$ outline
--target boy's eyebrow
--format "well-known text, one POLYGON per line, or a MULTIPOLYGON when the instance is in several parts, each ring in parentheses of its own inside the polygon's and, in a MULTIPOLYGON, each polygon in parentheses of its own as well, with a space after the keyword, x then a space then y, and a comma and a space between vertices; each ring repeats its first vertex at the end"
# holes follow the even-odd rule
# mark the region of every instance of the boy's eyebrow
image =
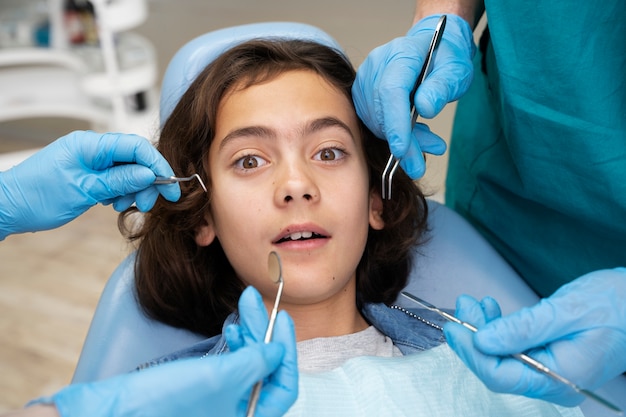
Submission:
POLYGON ((323 117, 312 121, 306 125, 303 131, 304 135, 311 134, 329 127, 337 127, 347 132, 354 141, 354 136, 348 125, 339 119, 332 117, 323 117))
MULTIPOLYGON (((303 136, 309 135, 326 128, 337 127, 345 131, 349 134, 353 141, 355 140, 353 133, 347 124, 337 118, 328 116, 313 120, 306 124, 301 130, 303 136)), ((262 126, 248 126, 229 132, 220 143, 219 149, 222 149, 230 141, 240 137, 247 137, 252 136, 270 138, 274 138, 278 135, 275 130, 262 126)))
POLYGON ((274 130, 261 126, 250 126, 242 128, 233 130, 227 134, 221 142, 219 146, 220 150, 224 148, 228 142, 238 138, 251 136, 256 137, 266 137, 273 138, 277 135, 274 130))

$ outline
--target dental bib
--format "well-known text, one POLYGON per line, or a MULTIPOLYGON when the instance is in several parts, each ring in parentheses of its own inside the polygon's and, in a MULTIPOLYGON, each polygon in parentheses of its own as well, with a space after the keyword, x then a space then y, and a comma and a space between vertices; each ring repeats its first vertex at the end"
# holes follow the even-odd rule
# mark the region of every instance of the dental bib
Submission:
POLYGON ((448 417, 452 416, 475 417, 497 416, 518 417, 579 417, 583 415, 579 408, 566 408, 550 403, 521 396, 491 392, 457 357, 446 344, 409 356, 387 358, 364 356, 350 359, 340 367, 327 372, 313 373, 301 373, 298 399, 285 416, 291 417, 302 416, 375 416, 448 417))

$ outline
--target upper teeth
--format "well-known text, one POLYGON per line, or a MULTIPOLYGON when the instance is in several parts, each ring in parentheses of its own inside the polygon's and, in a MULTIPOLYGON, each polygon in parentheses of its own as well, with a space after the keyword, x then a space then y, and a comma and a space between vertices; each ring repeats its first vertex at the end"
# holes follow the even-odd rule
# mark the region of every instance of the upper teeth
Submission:
POLYGON ((312 237, 313 233, 309 231, 304 231, 306 232, 295 232, 285 237, 292 240, 298 240, 302 238, 308 238, 312 237))

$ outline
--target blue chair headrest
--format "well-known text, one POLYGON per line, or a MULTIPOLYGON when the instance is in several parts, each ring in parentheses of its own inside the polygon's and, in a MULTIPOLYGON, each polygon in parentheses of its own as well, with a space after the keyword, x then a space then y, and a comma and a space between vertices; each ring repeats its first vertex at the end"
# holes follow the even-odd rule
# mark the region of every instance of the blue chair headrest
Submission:
POLYGON ((184 93, 200 72, 211 62, 227 50, 237 45, 253 39, 272 39, 303 40, 315 42, 332 48, 345 55, 345 53, 336 41, 330 36, 319 28, 307 24, 287 22, 265 22, 231 27, 210 32, 193 39, 182 47, 174 56, 167 67, 162 84, 160 103, 160 126, 162 127, 184 93))

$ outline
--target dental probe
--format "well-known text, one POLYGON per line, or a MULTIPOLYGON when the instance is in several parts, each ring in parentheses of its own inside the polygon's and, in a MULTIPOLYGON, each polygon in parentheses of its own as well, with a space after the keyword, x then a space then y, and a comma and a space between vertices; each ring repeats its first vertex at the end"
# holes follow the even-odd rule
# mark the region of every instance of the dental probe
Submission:
MULTIPOLYGON (((607 400, 588 390, 580 387, 574 383, 552 370, 548 367, 535 359, 523 353, 517 353, 510 356, 533 368, 537 371, 543 373, 564 384, 569 386, 577 392, 584 395, 589 398, 608 408, 619 415, 623 415, 623 411, 618 407, 607 400)), ((407 292, 402 291, 401 295, 420 305, 429 310, 439 314, 448 320, 459 324, 473 332, 477 332, 478 328, 469 323, 463 321, 441 309, 407 292)))
MULTIPOLYGON (((273 282, 278 284, 278 289, 273 308, 271 312, 263 343, 269 343, 272 338, 274 326, 283 289, 284 282, 282 274, 282 265, 279 255, 275 251, 271 251, 268 257, 268 269, 270 278, 273 282)), ((254 385, 249 402, 246 414, 247 417, 253 417, 259 398, 262 385, 262 381, 259 381, 254 385)))
MULTIPOLYGON (((415 125, 418 116, 414 101, 416 92, 418 88, 424 81, 429 72, 431 64, 437 48, 443 36, 447 19, 446 15, 442 15, 439 20, 434 32, 433 36, 420 73, 409 96, 411 107, 410 115, 411 121, 411 126, 415 125)), ((400 162, 392 153, 389 158, 382 174, 382 179, 381 196, 383 200, 391 200, 392 180, 400 162)))
POLYGON ((169 177, 157 176, 153 184, 157 185, 164 184, 173 184, 171 183, 190 181, 196 178, 205 192, 207 192, 207 189, 205 185, 200 176, 196 173, 191 176, 187 177, 179 177, 173 176, 169 177))

